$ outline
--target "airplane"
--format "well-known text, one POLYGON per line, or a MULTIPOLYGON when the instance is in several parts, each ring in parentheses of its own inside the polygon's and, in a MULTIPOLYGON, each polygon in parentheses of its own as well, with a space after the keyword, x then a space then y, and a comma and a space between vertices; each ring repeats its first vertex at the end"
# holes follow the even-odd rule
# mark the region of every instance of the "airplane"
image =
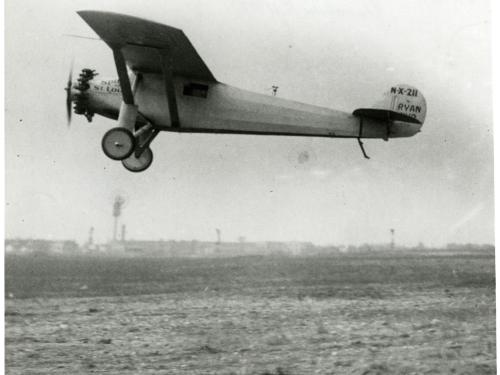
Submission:
POLYGON ((160 131, 195 133, 239 134, 342 138, 356 138, 364 157, 368 159, 362 140, 367 138, 388 140, 392 138, 409 137, 419 133, 426 117, 426 101, 421 92, 411 85, 399 84, 392 86, 372 108, 359 108, 350 113, 278 98, 274 96, 249 92, 220 82, 213 75, 183 32, 179 29, 128 15, 99 11, 77 11, 79 15, 112 50, 118 78, 98 78, 98 73, 91 69, 83 69, 77 81, 73 83, 71 70, 66 88, 68 126, 71 120, 71 105, 74 104, 74 113, 85 116, 90 123, 95 114, 119 121, 117 126, 105 132, 101 143, 104 154, 114 160, 119 160, 128 171, 135 172, 146 171, 153 161, 153 155, 150 146, 160 131))

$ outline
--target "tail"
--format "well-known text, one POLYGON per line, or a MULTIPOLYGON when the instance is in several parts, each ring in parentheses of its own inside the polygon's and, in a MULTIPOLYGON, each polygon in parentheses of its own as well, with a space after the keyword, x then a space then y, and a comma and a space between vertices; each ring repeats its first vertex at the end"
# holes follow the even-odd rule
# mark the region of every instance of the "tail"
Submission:
POLYGON ((375 104, 372 108, 364 108, 356 109, 352 114, 359 116, 385 120, 390 120, 414 123, 423 124, 426 116, 426 102, 424 97, 419 90, 409 85, 403 84, 399 84, 391 87, 384 95, 382 99, 375 104))

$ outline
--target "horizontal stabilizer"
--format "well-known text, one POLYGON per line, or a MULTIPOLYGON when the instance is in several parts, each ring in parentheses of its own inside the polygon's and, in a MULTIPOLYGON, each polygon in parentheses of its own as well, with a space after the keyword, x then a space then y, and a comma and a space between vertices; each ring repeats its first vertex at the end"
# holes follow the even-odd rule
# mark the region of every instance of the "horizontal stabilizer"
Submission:
POLYGON ((364 108, 356 109, 352 114, 359 117, 365 117, 375 119, 393 121, 400 121, 412 123, 416 123, 421 124, 421 122, 417 119, 408 115, 390 110, 384 109, 364 108))

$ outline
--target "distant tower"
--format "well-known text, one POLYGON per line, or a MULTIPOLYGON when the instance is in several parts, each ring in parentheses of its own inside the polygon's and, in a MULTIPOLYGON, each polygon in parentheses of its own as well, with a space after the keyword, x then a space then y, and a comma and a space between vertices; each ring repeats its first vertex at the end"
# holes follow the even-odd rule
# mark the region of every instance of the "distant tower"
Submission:
POLYGON ((114 229, 113 227, 113 241, 117 241, 117 231, 118 219, 121 215, 121 211, 124 204, 125 204, 125 200, 122 196, 118 195, 115 198, 113 205, 114 229))
POLYGON ((395 232, 395 229, 391 228, 390 231, 391 235, 391 239, 390 246, 391 250, 394 250, 395 246, 394 236, 395 232))
POLYGON ((219 245, 221 242, 221 232, 219 228, 216 228, 217 240, 216 244, 219 245))
POLYGON ((122 224, 121 231, 121 240, 123 243, 126 239, 126 225, 124 224, 122 224))

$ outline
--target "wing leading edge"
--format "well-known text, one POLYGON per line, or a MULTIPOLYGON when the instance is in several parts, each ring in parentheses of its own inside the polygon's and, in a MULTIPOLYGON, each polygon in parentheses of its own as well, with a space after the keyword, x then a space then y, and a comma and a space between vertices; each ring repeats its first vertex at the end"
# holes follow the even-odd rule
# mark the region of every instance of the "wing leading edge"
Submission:
POLYGON ((168 52, 172 60, 172 74, 190 78, 216 82, 215 78, 201 58, 182 30, 139 18, 110 12, 92 11, 79 11, 78 13, 84 20, 112 49, 119 45, 126 62, 130 69, 145 73, 162 73, 162 60, 159 52, 168 52))

